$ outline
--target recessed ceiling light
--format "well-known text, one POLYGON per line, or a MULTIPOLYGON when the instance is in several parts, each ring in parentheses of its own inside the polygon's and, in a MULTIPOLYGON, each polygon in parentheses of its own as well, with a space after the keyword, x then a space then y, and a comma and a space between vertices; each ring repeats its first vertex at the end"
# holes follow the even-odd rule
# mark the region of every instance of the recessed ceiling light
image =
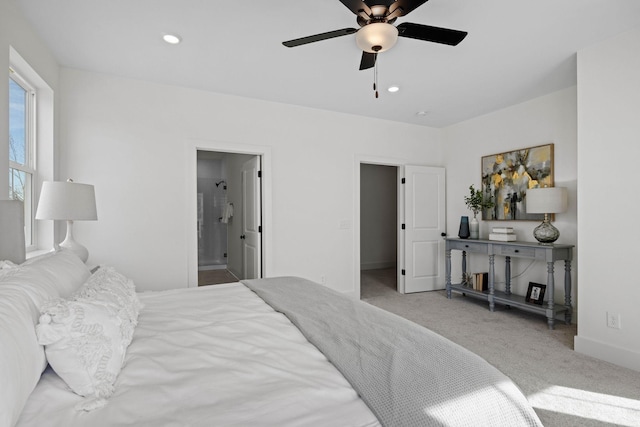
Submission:
POLYGON ((166 34, 163 36, 163 40, 168 43, 171 44, 178 44, 181 42, 181 38, 179 36, 172 34, 166 34))
POLYGON ((401 89, 398 86, 394 85, 392 87, 391 85, 388 89, 387 88, 388 92, 394 93, 399 91, 401 89))
POLYGON ((423 117, 421 116, 426 116, 428 113, 425 111, 419 111, 415 114, 418 116, 423 117))

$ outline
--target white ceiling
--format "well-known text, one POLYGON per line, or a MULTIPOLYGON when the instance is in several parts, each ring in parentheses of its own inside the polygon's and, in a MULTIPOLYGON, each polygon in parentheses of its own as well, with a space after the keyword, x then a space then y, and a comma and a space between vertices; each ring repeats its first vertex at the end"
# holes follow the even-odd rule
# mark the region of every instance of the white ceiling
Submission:
POLYGON ((576 51, 640 25, 640 0, 431 0, 395 23, 411 22, 468 31, 468 37, 455 47, 400 37, 396 46, 378 56, 378 81, 382 90, 394 83, 402 89, 394 94, 382 91, 376 100, 372 89, 373 70, 359 71, 360 53, 351 35, 293 48, 283 47, 282 41, 348 27, 357 28, 354 14, 337 0, 274 0, 268 1, 161 0, 14 0, 51 49, 59 62, 63 66, 253 98, 435 127, 442 127, 574 85, 576 81, 576 51), (177 33, 184 39, 180 45, 172 46, 160 40, 164 33, 177 33), (427 111, 425 116, 417 116, 417 111, 427 111))

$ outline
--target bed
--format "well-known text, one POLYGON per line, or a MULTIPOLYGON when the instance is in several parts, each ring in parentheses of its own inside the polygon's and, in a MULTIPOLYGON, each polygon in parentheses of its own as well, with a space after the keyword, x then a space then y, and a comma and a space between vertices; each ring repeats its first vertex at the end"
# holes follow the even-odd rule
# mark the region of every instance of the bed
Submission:
POLYGON ((0 426, 381 426, 541 426, 539 419, 516 385, 483 359, 421 326, 298 277, 260 279, 207 287, 136 293, 134 283, 111 266, 102 266, 92 273, 74 254, 62 250, 20 263, 0 262, 0 426))

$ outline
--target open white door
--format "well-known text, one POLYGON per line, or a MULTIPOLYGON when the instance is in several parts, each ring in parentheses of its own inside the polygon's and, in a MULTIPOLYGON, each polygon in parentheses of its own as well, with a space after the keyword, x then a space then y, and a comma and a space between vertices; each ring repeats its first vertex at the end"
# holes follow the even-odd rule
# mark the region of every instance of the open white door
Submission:
POLYGON ((261 277, 261 209, 260 164, 259 156, 256 156, 243 164, 241 172, 242 178, 242 197, 243 201, 242 220, 242 235, 243 273, 244 279, 253 279, 261 277))
POLYGON ((404 273, 404 293, 428 291, 445 288, 444 267, 444 241, 441 234, 446 231, 445 216, 445 168, 406 165, 405 170, 404 201, 405 228, 404 243, 404 273))

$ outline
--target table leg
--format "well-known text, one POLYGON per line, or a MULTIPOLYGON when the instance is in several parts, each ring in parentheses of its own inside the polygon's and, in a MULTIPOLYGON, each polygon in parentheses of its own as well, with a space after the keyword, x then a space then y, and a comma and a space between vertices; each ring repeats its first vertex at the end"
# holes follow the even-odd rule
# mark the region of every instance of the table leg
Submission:
POLYGON ((446 294, 448 299, 451 299, 451 249, 446 249, 445 254, 445 260, 446 258, 445 266, 445 270, 446 290, 446 294))
POLYGON ((495 267, 495 255, 491 254, 489 257, 489 272, 488 276, 489 284, 489 294, 488 298, 490 311, 494 311, 495 306, 494 297, 494 289, 495 267))
POLYGON ((467 264, 466 255, 466 251, 462 251, 462 276, 463 280, 466 279, 467 264))
POLYGON ((548 310, 547 317, 548 325, 549 329, 554 329, 554 324, 555 320, 554 315, 554 262, 552 261, 547 263, 547 268, 548 272, 547 281, 548 303, 548 310))
POLYGON ((565 296, 565 305, 567 309, 565 313, 565 324, 571 324, 572 318, 572 312, 571 289, 571 260, 565 260, 565 274, 564 278, 565 296))
POLYGON ((505 293, 510 296, 511 292, 511 257, 507 256, 505 260, 505 279, 506 283, 505 288, 505 293))

